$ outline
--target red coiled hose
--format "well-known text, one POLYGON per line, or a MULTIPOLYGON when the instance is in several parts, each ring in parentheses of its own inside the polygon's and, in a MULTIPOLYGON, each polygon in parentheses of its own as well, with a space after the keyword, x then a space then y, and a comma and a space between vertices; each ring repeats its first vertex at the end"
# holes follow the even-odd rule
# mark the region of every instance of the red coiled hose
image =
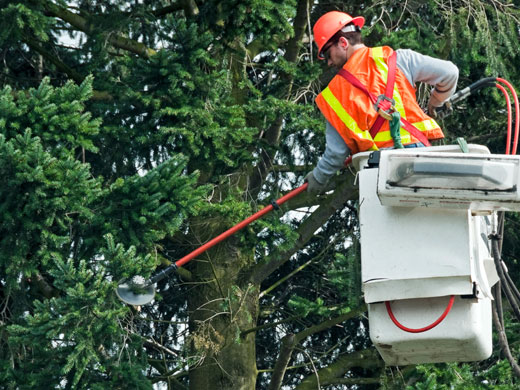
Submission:
POLYGON ((411 333, 421 333, 429 330, 435 327, 443 321, 446 317, 450 311, 454 303, 455 296, 451 294, 448 306, 442 314, 436 321, 429 325, 422 328, 417 328, 415 329, 406 327, 399 322, 394 315, 391 308, 389 300, 385 302, 387 311, 391 319, 396 326, 402 330, 411 333))

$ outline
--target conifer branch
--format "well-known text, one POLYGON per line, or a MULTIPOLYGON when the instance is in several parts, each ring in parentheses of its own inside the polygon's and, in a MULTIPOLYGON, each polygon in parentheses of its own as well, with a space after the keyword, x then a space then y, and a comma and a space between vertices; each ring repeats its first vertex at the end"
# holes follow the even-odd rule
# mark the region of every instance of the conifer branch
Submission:
MULTIPOLYGON (((286 47, 285 58, 287 62, 297 63, 298 53, 300 48, 300 44, 304 36, 307 25, 307 10, 311 0, 299 0, 298 3, 296 16, 293 24, 294 36, 287 42, 286 47)), ((262 183, 266 176, 272 168, 272 162, 275 150, 268 150, 264 149, 261 155, 262 157, 254 176, 251 180, 251 188, 255 191, 259 191, 262 183)), ((283 117, 279 116, 271 125, 264 134, 264 139, 267 141, 268 145, 275 146, 279 144, 283 122, 283 117)), ((288 87, 285 94, 286 99, 290 99, 293 82, 293 76, 285 74, 281 76, 287 80, 288 87)))

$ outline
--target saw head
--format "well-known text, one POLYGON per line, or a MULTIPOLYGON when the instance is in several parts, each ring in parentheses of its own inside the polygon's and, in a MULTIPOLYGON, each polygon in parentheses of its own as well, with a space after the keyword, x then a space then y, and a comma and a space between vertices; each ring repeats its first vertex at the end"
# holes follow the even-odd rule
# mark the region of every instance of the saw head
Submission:
POLYGON ((137 275, 128 280, 122 280, 119 284, 116 290, 116 294, 122 302, 135 306, 141 306, 150 303, 154 299, 155 293, 155 286, 140 275, 137 275))

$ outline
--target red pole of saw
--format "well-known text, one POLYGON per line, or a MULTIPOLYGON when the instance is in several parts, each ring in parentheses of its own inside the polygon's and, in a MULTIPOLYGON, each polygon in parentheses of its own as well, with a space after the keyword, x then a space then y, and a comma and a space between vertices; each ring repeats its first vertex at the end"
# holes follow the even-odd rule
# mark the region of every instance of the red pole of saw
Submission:
POLYGON ((214 246, 245 227, 254 221, 262 217, 284 203, 307 189, 309 183, 304 183, 303 185, 293 190, 277 200, 257 212, 231 228, 219 235, 200 247, 178 260, 152 277, 149 281, 153 284, 164 278, 176 269, 182 266, 214 246))

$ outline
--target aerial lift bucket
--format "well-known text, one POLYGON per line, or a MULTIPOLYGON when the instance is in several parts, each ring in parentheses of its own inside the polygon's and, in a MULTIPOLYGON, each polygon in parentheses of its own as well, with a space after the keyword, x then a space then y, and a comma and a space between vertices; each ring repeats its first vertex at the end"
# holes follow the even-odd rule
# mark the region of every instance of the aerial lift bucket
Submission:
POLYGON ((489 356, 492 348, 491 311, 491 287, 499 280, 495 266, 503 268, 496 254, 496 211, 520 211, 520 162, 518 156, 510 156, 513 118, 507 87, 514 99, 515 113, 515 128, 511 154, 516 155, 519 136, 520 113, 518 97, 512 85, 504 79, 494 77, 481 80, 456 93, 438 114, 442 117, 450 113, 452 103, 456 103, 486 86, 496 86, 504 95, 507 104, 508 124, 506 142, 506 155, 490 155, 486 147, 461 143, 461 148, 450 146, 366 153, 354 156, 353 163, 359 172, 362 281, 369 314, 370 337, 386 363, 392 365, 433 362, 482 360, 489 356))
POLYGON ((359 167, 362 280, 365 300, 368 305, 370 336, 386 363, 392 365, 401 365, 434 362, 483 360, 491 354, 492 346, 491 311, 491 286, 498 281, 488 237, 494 229, 496 210, 520 210, 520 156, 493 155, 483 146, 469 145, 469 153, 462 153, 457 145, 415 149, 382 151, 377 157, 372 153, 360 154, 354 158, 354 165, 359 167))

